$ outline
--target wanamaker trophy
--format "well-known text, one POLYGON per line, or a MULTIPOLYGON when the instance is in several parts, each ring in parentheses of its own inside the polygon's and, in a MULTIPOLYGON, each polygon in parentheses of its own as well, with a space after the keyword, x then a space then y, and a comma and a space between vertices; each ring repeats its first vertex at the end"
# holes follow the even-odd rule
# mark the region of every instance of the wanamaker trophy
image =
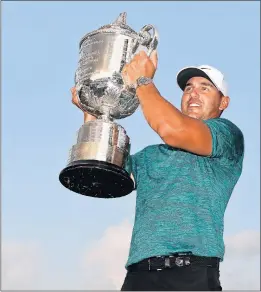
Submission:
POLYGON ((75 84, 80 106, 83 110, 98 118, 82 125, 77 134, 77 142, 70 150, 67 166, 60 172, 59 179, 62 185, 74 192, 87 196, 102 198, 111 198, 124 196, 132 192, 134 188, 134 183, 130 176, 130 171, 127 166, 130 153, 130 140, 124 128, 112 120, 121 119, 132 115, 139 106, 139 101, 137 97, 135 88, 125 85, 121 75, 124 65, 129 62, 136 53, 143 50, 149 55, 158 45, 158 33, 153 25, 145 25, 138 34, 126 24, 126 13, 121 13, 114 23, 102 27, 85 35, 81 40, 79 46, 79 58, 78 65, 75 75, 75 84))

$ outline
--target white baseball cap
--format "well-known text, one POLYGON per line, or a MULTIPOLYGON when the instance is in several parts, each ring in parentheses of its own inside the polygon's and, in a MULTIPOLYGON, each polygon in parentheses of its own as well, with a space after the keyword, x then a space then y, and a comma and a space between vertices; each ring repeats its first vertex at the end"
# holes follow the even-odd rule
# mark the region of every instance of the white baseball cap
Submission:
POLYGON ((203 77, 207 79, 212 82, 219 91, 221 91, 224 96, 228 96, 228 91, 227 84, 224 78, 224 75, 217 69, 211 66, 207 65, 200 65, 202 66, 194 67, 186 67, 179 71, 177 75, 177 82, 180 88, 184 91, 187 82, 190 78, 195 77, 203 77))

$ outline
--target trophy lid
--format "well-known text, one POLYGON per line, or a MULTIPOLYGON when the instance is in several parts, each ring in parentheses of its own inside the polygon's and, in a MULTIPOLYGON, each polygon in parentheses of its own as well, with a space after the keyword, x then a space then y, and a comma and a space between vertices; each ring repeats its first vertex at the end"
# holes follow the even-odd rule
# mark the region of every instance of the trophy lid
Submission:
POLYGON ((120 14, 115 21, 110 24, 104 25, 102 26, 98 29, 85 35, 81 40, 80 43, 80 47, 84 40, 85 40, 89 37, 97 33, 105 31, 109 32, 120 31, 121 33, 125 33, 124 32, 133 36, 138 34, 130 27, 126 24, 126 21, 127 13, 125 12, 122 13, 120 13, 120 14))
POLYGON ((136 33, 133 29, 126 24, 127 13, 125 12, 121 13, 120 14, 114 22, 110 24, 106 25, 103 26, 98 29, 111 28, 120 28, 131 31, 131 32, 136 33))

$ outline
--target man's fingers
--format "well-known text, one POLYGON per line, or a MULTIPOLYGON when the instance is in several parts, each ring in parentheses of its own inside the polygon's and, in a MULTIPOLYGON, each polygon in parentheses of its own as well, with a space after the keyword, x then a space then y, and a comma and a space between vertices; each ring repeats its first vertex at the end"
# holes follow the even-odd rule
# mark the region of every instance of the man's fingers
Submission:
POLYGON ((73 86, 73 88, 71 88, 72 97, 72 101, 73 103, 77 102, 77 97, 76 90, 73 86))
POLYGON ((145 51, 141 51, 135 56, 133 60, 137 61, 138 63, 142 65, 145 64, 150 58, 150 60, 153 64, 155 68, 156 69, 157 69, 158 59, 157 51, 155 50, 153 50, 150 56, 147 55, 145 51))
POLYGON ((72 97, 76 96, 76 88, 74 87, 71 88, 72 97))
POLYGON ((78 107, 80 108, 79 103, 79 102, 77 94, 76 89, 74 86, 72 89, 71 87, 72 99, 72 103, 78 107))
POLYGON ((143 51, 140 51, 139 56, 143 58, 148 56, 145 51, 141 50, 143 51))
POLYGON ((122 70, 122 74, 126 74, 127 72, 128 64, 125 64, 122 70))
POLYGON ((155 50, 153 50, 150 56, 150 58, 155 68, 157 69, 158 59, 157 51, 155 50))

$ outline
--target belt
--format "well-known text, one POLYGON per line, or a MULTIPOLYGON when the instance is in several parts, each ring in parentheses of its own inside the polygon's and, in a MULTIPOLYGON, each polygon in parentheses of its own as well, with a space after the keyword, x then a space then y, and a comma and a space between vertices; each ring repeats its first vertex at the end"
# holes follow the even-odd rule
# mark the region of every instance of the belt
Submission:
POLYGON ((212 267, 219 267, 219 265, 220 259, 216 257, 207 257, 197 256, 187 253, 182 254, 178 253, 180 254, 175 254, 167 256, 158 256, 145 259, 137 263, 131 265, 127 267, 128 272, 129 271, 141 271, 139 270, 151 271, 167 269, 175 267, 180 267, 194 265, 198 265, 212 267))

